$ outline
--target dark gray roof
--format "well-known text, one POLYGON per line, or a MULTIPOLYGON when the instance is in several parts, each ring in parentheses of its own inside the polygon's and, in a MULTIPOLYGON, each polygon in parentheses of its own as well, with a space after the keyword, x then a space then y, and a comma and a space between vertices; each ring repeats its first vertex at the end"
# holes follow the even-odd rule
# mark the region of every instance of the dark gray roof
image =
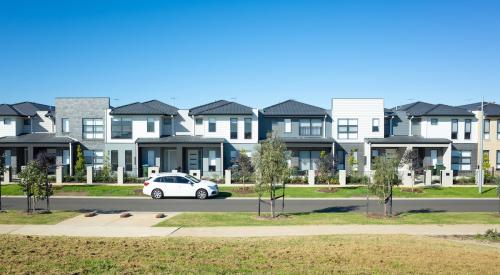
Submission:
POLYGON ((135 143, 146 144, 160 144, 164 143, 177 144, 187 143, 194 144, 204 144, 202 143, 209 144, 207 143, 214 144, 218 144, 226 142, 224 138, 207 138, 198 136, 178 135, 176 136, 172 136, 156 138, 138 138, 135 143))
POLYGON ((13 136, 5 137, 0 138, 0 144, 11 143, 45 143, 43 144, 50 143, 72 143, 77 142, 73 139, 68 137, 61 137, 57 136, 53 133, 33 133, 29 134, 25 134, 17 136, 13 136))
MULTIPOLYGON (((492 102, 484 102, 484 104, 483 109, 486 116, 500 116, 500 105, 497 104, 492 102)), ((480 111, 481 109, 481 102, 477 102, 477 103, 470 104, 459 106, 456 107, 462 108, 469 111, 480 111)))
POLYGON ((220 100, 192 108, 189 111, 189 115, 252 115, 253 113, 252 108, 238 103, 224 100, 220 100))
POLYGON ((325 109, 315 106, 293 100, 288 100, 283 102, 267 107, 262 110, 262 114, 266 116, 324 116, 329 114, 325 109))
POLYGON ((437 104, 437 105, 419 101, 412 103, 403 105, 395 107, 390 109, 390 111, 405 111, 408 116, 474 116, 474 114, 464 109, 448 105, 442 104, 437 104))
POLYGON ((114 115, 173 115, 177 115, 177 108, 157 100, 152 100, 145 102, 137 102, 126 105, 120 106, 112 109, 111 114, 114 115))
POLYGON ((37 115, 37 111, 45 111, 49 112, 54 110, 53 106, 46 105, 32 102, 20 102, 22 103, 10 104, 1 104, 0 111, 0 115, 26 116, 28 116, 32 117, 37 115))
POLYGON ((441 138, 426 138, 419 136, 389 136, 391 137, 381 138, 371 138, 365 139, 366 142, 374 144, 449 144, 453 141, 447 139, 441 138))

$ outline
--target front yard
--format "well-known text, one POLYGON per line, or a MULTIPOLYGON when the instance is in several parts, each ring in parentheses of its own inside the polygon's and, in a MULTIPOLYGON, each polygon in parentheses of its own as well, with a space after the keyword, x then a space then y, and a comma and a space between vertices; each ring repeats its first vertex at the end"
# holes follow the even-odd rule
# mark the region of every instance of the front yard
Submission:
POLYGON ((331 225, 354 224, 500 224, 500 215, 495 213, 458 213, 448 212, 426 213, 403 213, 391 218, 385 218, 377 216, 372 216, 368 217, 363 213, 290 213, 271 220, 266 212, 263 217, 257 217, 256 213, 244 212, 235 213, 225 212, 217 212, 215 213, 183 213, 164 221, 156 226, 163 227, 204 227, 227 226, 260 226, 283 225, 331 225))
POLYGON ((301 274, 320 273, 375 274, 435 274, 439 273, 468 274, 496 274, 500 268, 500 255, 499 248, 431 237, 354 235, 348 236, 290 237, 269 238, 225 239, 193 238, 101 238, 48 237, 0 235, 0 273, 11 274, 15 273, 70 274, 99 274, 136 273, 140 274, 175 273, 215 273, 222 274, 245 273, 301 274))

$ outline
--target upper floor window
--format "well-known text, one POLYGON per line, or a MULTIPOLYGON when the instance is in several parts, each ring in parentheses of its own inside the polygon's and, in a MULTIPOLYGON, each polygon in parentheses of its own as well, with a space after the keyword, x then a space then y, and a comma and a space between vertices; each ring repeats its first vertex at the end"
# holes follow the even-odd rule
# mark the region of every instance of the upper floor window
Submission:
POLYGON ((496 169, 500 169, 500 151, 496 151, 496 169))
POLYGON ((471 119, 465 119, 464 135, 464 139, 469 140, 471 139, 471 119))
POLYGON ((373 118, 372 121, 372 132, 379 132, 379 126, 380 122, 379 118, 373 118))
POLYGON ((237 139, 238 137, 238 119, 236 118, 230 118, 230 139, 237 139))
POLYGON ((23 120, 24 127, 25 126, 31 126, 31 119, 29 118, 27 118, 23 120))
POLYGON ((132 137, 132 119, 128 118, 114 118, 112 119, 111 132, 111 138, 116 139, 131 139, 132 137))
POLYGON ((285 133, 291 133, 292 131, 292 124, 291 119, 284 119, 285 129, 285 133))
POLYGON ((451 139, 457 139, 458 137, 458 119, 452 119, 451 124, 452 122, 451 129, 451 139))
POLYGON ((485 119, 484 122, 484 139, 490 139, 490 121, 489 119, 485 119))
POLYGON ((321 119, 300 119, 299 124, 299 135, 304 136, 321 136, 322 132, 322 123, 321 119))
POLYGON ((170 118, 164 118, 163 121, 163 127, 170 130, 172 126, 172 120, 174 119, 170 118))
POLYGON ((497 140, 500 140, 500 119, 498 119, 497 122, 497 140))
POLYGON ((69 133, 70 131, 69 123, 69 119, 67 118, 63 118, 61 119, 62 133, 69 133))
POLYGON ((10 119, 12 118, 4 118, 3 123, 4 121, 4 125, 10 125, 12 120, 10 119))
POLYGON ((250 118, 245 118, 244 121, 244 138, 247 139, 251 139, 252 137, 252 119, 250 118))
POLYGON ((154 118, 147 118, 147 131, 148 133, 155 132, 155 122, 154 118))
POLYGON ((338 138, 341 139, 357 139, 358 137, 358 119, 339 119, 338 122, 338 138))
POLYGON ((431 121, 431 125, 438 125, 438 121, 440 121, 436 118, 432 118, 431 121))
POLYGON ((103 139, 104 137, 104 132, 103 119, 88 118, 84 118, 83 121, 83 139, 103 139))
POLYGON ((209 132, 216 132, 216 119, 214 118, 210 118, 209 121, 209 132))

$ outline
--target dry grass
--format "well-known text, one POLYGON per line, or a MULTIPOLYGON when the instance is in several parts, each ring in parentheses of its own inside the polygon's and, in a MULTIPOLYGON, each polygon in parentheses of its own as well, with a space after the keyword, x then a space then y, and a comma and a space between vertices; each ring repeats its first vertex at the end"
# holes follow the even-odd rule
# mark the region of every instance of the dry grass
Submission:
POLYGON ((0 235, 0 273, 7 273, 132 273, 262 273, 285 274, 326 273, 375 274, 495 274, 500 268, 500 250, 496 248, 427 237, 391 236, 341 236, 223 239, 161 238, 114 238, 106 239, 14 236, 0 235))

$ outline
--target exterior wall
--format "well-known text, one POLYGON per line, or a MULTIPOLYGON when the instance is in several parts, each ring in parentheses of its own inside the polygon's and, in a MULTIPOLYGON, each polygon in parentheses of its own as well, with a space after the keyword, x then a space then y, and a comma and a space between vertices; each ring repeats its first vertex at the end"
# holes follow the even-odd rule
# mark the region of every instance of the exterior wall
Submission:
MULTIPOLYGON (((392 135, 397 136, 404 136, 409 135, 409 120, 406 114, 406 112, 402 111, 395 111, 396 116, 393 118, 392 123, 392 135)), ((389 128, 389 132, 390 134, 390 130, 389 128)))
POLYGON ((46 111, 38 111, 36 117, 32 118, 32 132, 37 133, 51 133, 55 131, 54 123, 53 119, 45 116, 48 112, 46 111))
MULTIPOLYGON (((498 133, 499 131, 497 121, 500 120, 500 117, 487 117, 490 121, 490 139, 483 139, 483 150, 488 152, 490 167, 496 170, 500 170, 500 168, 497 168, 497 163, 500 163, 500 160, 497 159, 497 151, 500 151, 500 139, 498 133)), ((480 137, 480 130, 478 126, 476 130, 478 131, 474 132, 479 143, 480 137)), ((481 118, 480 112, 476 111, 475 114, 479 122, 481 118)), ((478 158, 482 157, 481 156, 479 150, 478 152, 478 158)))
POLYGON ((117 115, 113 116, 109 114, 109 109, 108 114, 106 120, 106 143, 135 143, 136 138, 158 138, 161 136, 162 128, 162 116, 158 115, 153 115, 149 116, 145 115, 117 115), (111 138, 111 126, 112 118, 120 118, 118 117, 128 118, 132 119, 132 139, 115 139, 111 138), (155 127, 154 132, 147 132, 147 122, 148 118, 153 118, 155 127))
POLYGON ((125 151, 128 150, 132 151, 132 171, 124 171, 133 175, 137 175, 137 167, 136 163, 137 155, 135 143, 106 143, 105 146, 105 155, 110 156, 111 159, 111 151, 113 150, 117 150, 118 152, 118 166, 124 167, 125 170, 125 151))
POLYGON ((332 136, 340 143, 363 143, 366 138, 384 138, 384 99, 340 99, 334 98, 332 101, 332 118, 333 132, 332 136), (340 139, 338 135, 338 119, 358 119, 358 135, 357 139, 340 139), (377 118, 379 119, 379 132, 372 132, 372 119, 377 118))
POLYGON ((444 138, 452 140, 455 143, 478 143, 477 135, 478 129, 477 120, 473 117, 441 117, 422 117, 422 136, 426 138, 444 138), (471 119, 471 139, 467 141, 464 137, 465 119, 471 119), (451 135, 452 119, 458 119, 458 138, 453 140, 451 139, 451 135), (436 118, 438 119, 438 125, 431 125, 431 119, 436 118))
POLYGON ((321 136, 305 136, 312 138, 331 138, 332 134, 332 122, 331 117, 328 116, 324 117, 265 117, 261 117, 260 122, 260 139, 265 139, 268 133, 272 132, 276 133, 279 137, 305 137, 300 135, 300 119, 312 119, 310 118, 320 119, 323 123, 323 132, 321 136), (291 132, 285 132, 285 119, 291 119, 291 132))
POLYGON ((225 168, 230 167, 233 163, 234 160, 233 157, 237 157, 239 153, 241 150, 245 150, 245 151, 249 157, 252 157, 256 149, 257 144, 253 143, 226 143, 224 147, 224 166, 225 168))
POLYGON ((338 158, 338 152, 340 151, 344 151, 345 153, 345 157, 344 162, 346 171, 352 171, 349 167, 348 160, 349 155, 351 154, 351 150, 355 150, 357 151, 358 159, 358 168, 357 170, 361 172, 366 170, 365 169, 366 161, 365 143, 337 143, 335 147, 335 151, 336 153, 335 160, 337 164, 341 161, 338 158))
POLYGON ((175 119, 175 124, 174 122, 175 128, 175 134, 178 135, 192 135, 193 131, 194 121, 189 115, 189 110, 178 110, 178 115, 175 119))
POLYGON ((23 124, 23 120, 21 117, 13 116, 0 116, 0 137, 11 136, 16 136, 22 133, 23 124), (10 119, 10 124, 6 125, 4 123, 5 118, 6 119, 10 119))
POLYGON ((452 146, 452 150, 455 151, 471 151, 471 171, 473 171, 478 168, 478 147, 476 143, 453 143, 452 146))

